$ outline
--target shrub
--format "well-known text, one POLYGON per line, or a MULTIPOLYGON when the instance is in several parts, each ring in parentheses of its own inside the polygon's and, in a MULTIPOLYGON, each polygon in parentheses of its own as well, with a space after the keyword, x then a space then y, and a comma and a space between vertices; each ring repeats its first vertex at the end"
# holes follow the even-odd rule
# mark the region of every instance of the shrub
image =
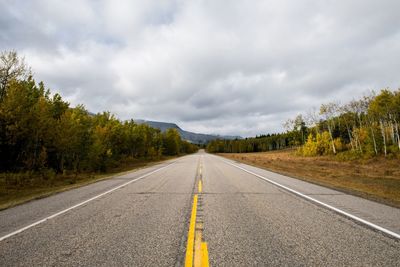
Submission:
POLYGON ((340 152, 346 150, 346 145, 343 143, 341 138, 336 138, 334 141, 334 142, 337 152, 340 152))
MULTIPOLYGON (((323 134, 317 133, 315 139, 312 134, 309 134, 309 135, 305 144, 301 149, 299 149, 298 153, 300 153, 304 156, 314 156, 331 154, 332 150, 329 133, 327 132, 326 132, 321 133, 323 134)), ((334 141, 339 145, 341 149, 344 149, 344 145, 342 143, 340 139, 338 139, 334 141)))
POLYGON ((311 133, 308 136, 307 140, 303 147, 299 149, 302 151, 298 151, 304 156, 316 156, 317 154, 317 143, 315 140, 315 139, 311 133))
POLYGON ((316 139, 317 147, 317 155, 326 155, 331 153, 331 148, 330 137, 328 132, 325 131, 321 134, 317 133, 316 139))

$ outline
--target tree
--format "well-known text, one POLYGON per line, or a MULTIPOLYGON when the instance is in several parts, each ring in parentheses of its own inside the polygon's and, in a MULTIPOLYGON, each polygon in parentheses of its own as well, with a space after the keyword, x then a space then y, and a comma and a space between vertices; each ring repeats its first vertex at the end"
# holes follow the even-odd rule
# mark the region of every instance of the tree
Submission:
POLYGON ((397 144, 399 151, 400 149, 400 138, 399 127, 400 113, 400 90, 394 92, 393 101, 392 100, 393 112, 393 117, 395 124, 396 133, 397 139, 397 144))
POLYGON ((345 125, 350 143, 352 150, 355 150, 356 147, 358 147, 358 143, 353 140, 354 139, 353 137, 354 133, 352 129, 356 128, 355 127, 355 123, 353 113, 351 112, 351 108, 350 104, 349 104, 342 106, 339 108, 341 113, 342 113, 341 116, 340 116, 343 121, 345 125))
POLYGON ((295 119, 288 119, 283 125, 287 132, 292 138, 290 139, 292 139, 290 143, 293 145, 297 145, 304 144, 305 142, 305 137, 307 130, 306 124, 301 114, 298 114, 295 119))
POLYGON ((392 131, 392 141, 394 142, 395 137, 394 132, 394 125, 392 119, 394 117, 395 109, 393 102, 394 97, 393 93, 386 89, 381 91, 381 93, 373 98, 369 105, 368 113, 370 114, 379 121, 384 148, 384 155, 387 156, 387 142, 388 142, 387 138, 386 125, 388 124, 392 131))
POLYGON ((178 155, 180 151, 180 136, 177 130, 172 128, 170 129, 168 129, 164 134, 163 142, 164 150, 165 154, 170 155, 178 155))
POLYGON ((1 53, 0 60, 1 73, 0 86, 1 90, 0 113, 0 171, 19 171, 40 172, 44 178, 47 171, 62 173, 88 171, 105 171, 109 168, 141 159, 147 160, 157 158, 163 155, 177 155, 181 153, 191 153, 197 151, 197 147, 187 142, 182 141, 176 130, 170 130, 163 134, 159 130, 144 124, 138 126, 133 120, 122 122, 109 112, 105 112, 94 115, 90 114, 83 106, 72 107, 58 94, 51 95, 50 90, 45 88, 44 82, 36 83, 26 67, 23 59, 19 58, 15 51, 1 53))
POLYGON ((24 61, 24 58, 19 57, 16 51, 5 51, 0 53, 0 101, 3 99, 7 91, 7 88, 10 81, 15 79, 15 80, 23 78, 27 78, 31 73, 30 68, 27 67, 24 61))
POLYGON ((332 132, 333 131, 334 123, 335 118, 338 110, 338 104, 334 103, 327 103, 329 104, 325 104, 321 105, 320 110, 320 115, 322 115, 327 123, 328 130, 332 146, 333 153, 336 154, 336 149, 334 140, 332 132))

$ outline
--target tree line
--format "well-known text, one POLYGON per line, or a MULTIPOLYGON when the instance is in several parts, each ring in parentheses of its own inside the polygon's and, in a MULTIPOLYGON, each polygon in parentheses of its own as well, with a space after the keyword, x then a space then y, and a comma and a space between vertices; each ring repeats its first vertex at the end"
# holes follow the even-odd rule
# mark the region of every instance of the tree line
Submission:
POLYGON ((58 94, 51 94, 50 90, 46 88, 43 82, 36 83, 24 61, 15 51, 8 51, 0 53, 0 172, 15 172, 23 171, 42 172, 50 169, 57 173, 74 172, 102 172, 117 166, 122 162, 127 162, 139 159, 147 160, 160 158, 165 155, 179 155, 197 151, 197 146, 181 139, 179 133, 174 129, 169 129, 164 133, 145 124, 137 124, 133 120, 121 121, 107 111, 93 115, 81 105, 73 107, 58 94))
POLYGON ((284 123, 285 133, 264 135, 240 140, 216 140, 209 143, 206 149, 210 152, 240 153, 269 151, 293 147, 298 147, 298 153, 304 156, 333 155, 344 152, 355 156, 366 157, 381 155, 387 156, 400 153, 400 135, 399 131, 400 113, 400 89, 392 90, 383 88, 378 94, 373 92, 369 95, 342 105, 335 103, 322 104, 319 110, 314 110, 305 115, 299 115, 294 119, 289 119, 284 123))

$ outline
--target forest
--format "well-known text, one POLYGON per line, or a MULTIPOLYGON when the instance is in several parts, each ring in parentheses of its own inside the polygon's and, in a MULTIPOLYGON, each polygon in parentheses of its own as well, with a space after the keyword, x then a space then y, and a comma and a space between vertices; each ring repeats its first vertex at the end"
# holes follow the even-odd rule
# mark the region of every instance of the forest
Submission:
POLYGON ((39 174, 44 176, 69 173, 94 172, 105 172, 123 163, 139 160, 150 160, 159 159, 163 156, 174 156, 190 153, 197 151, 197 146, 182 140, 176 130, 172 129, 162 132, 144 124, 138 125, 133 120, 121 121, 109 112, 94 114, 90 113, 83 105, 73 107, 58 94, 54 94, 41 82, 37 83, 33 78, 31 70, 25 63, 24 59, 14 51, 5 51, 0 54, 0 172, 39 174))
POLYGON ((238 140, 216 140, 209 143, 207 147, 208 151, 214 153, 239 153, 271 151, 288 148, 297 148, 297 154, 304 156, 339 155, 354 158, 369 158, 380 155, 387 157, 392 157, 400 154, 400 138, 399 133, 400 111, 400 90, 391 90, 387 88, 377 93, 373 92, 369 95, 342 105, 337 103, 322 104, 318 110, 313 110, 305 115, 299 115, 295 118, 287 120, 284 124, 286 133, 271 134, 238 140))

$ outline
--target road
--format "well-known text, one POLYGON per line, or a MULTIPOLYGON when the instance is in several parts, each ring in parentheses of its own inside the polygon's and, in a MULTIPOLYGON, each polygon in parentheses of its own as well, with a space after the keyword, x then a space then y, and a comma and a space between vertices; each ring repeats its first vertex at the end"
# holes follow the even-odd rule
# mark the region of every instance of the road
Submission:
POLYGON ((0 266, 186 266, 191 264, 209 266, 400 266, 400 210, 335 191, 202 152, 194 154, 128 173, 100 182, 14 207, 0 212, 0 266))

